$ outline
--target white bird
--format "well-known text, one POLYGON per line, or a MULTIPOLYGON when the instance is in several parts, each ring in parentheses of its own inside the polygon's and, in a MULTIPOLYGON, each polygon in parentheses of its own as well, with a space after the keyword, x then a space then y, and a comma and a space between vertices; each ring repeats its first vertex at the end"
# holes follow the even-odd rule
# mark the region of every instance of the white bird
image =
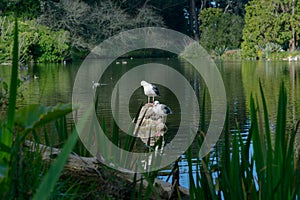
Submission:
POLYGON ((141 87, 142 85, 144 89, 144 93, 147 97, 148 95, 148 103, 150 103, 150 97, 152 97, 153 98, 153 102, 154 102, 154 97, 159 96, 160 96, 159 90, 158 90, 157 86, 156 86, 145 81, 141 81, 141 87))
POLYGON ((39 77, 36 75, 34 75, 34 79, 38 79, 39 77))
POLYGON ((96 87, 108 85, 107 83, 100 83, 93 81, 92 80, 92 85, 93 89, 98 88, 96 87))
POLYGON ((156 101, 155 100, 154 105, 152 109, 153 110, 155 114, 162 116, 165 116, 169 114, 173 114, 173 111, 167 106, 163 104, 160 104, 159 101, 156 101))
POLYGON ((100 86, 100 83, 93 81, 92 80, 92 85, 93 83, 92 88, 94 89, 100 86))

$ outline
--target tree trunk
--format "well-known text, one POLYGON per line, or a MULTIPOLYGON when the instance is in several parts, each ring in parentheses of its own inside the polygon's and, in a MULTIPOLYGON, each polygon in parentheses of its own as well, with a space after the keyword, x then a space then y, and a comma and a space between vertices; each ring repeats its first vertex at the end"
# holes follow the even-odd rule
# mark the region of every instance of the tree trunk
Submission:
POLYGON ((190 27, 192 34, 193 39, 197 40, 198 42, 199 40, 199 29, 198 18, 196 10, 195 0, 190 0, 190 14, 189 19, 190 23, 190 27))
POLYGON ((291 29, 292 27, 292 37, 289 42, 289 51, 295 51, 298 45, 297 34, 294 27, 292 25, 291 29))
POLYGON ((292 37, 289 42, 289 51, 295 51, 298 45, 298 42, 297 33, 295 29, 295 26, 293 22, 294 19, 293 19, 295 15, 295 0, 293 0, 292 3, 292 14, 291 19, 292 17, 291 25, 292 33, 292 37))

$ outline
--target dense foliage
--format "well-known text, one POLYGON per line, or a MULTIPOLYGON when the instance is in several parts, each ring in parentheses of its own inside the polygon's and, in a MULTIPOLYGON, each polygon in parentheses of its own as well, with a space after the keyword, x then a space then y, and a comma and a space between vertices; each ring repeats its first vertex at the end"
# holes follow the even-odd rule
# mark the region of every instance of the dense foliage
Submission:
MULTIPOLYGON (((23 62, 29 61, 44 62, 56 62, 63 61, 64 58, 68 56, 69 44, 69 33, 63 30, 53 31, 49 28, 45 26, 36 23, 32 20, 30 21, 19 21, 19 43, 20 61, 23 62)), ((0 61, 4 62, 11 58, 12 53, 13 35, 13 22, 12 18, 4 16, 5 17, 0 17, 0 27, 1 33, 0 42, 0 61)))
POLYGON ((243 32, 243 38, 244 42, 242 43, 243 55, 246 58, 261 57, 263 49, 271 43, 280 45, 284 49, 290 51, 294 51, 298 46, 298 42, 300 31, 300 2, 293 0, 252 0, 246 7, 245 26, 243 32))
POLYGON ((222 9, 216 8, 208 8, 201 11, 200 18, 202 23, 200 27, 201 33, 202 31, 200 42, 203 47, 210 51, 214 50, 216 54, 222 54, 222 50, 228 48, 232 49, 239 48, 241 42, 242 36, 243 20, 240 16, 228 13, 223 13, 222 9))
MULTIPOLYGON (((34 0, 1 0, 0 5, 0 16, 11 16, 16 12, 21 21, 33 28, 25 31, 25 36, 22 29, 19 35, 31 40, 25 48, 27 52, 20 55, 23 60, 33 60, 41 62, 55 62, 67 58, 84 58, 93 47, 108 38, 122 31, 135 28, 150 26, 161 26, 173 29, 188 35, 199 41, 206 49, 217 56, 224 55, 227 50, 242 48, 242 57, 247 58, 268 58, 281 57, 283 51, 293 52, 299 47, 300 19, 300 3, 296 0, 236 0, 230 1, 224 0, 148 0, 34 0), (66 38, 59 41, 64 43, 58 44, 54 42, 62 35, 66 38), (39 38, 34 34, 38 31, 39 38), (38 40, 40 44, 34 44, 38 40), (53 53, 45 53, 52 50, 53 53), (60 31, 68 31, 63 33, 60 31), (45 47, 49 45, 53 47, 45 47)), ((1 23, 1 38, 2 42, 0 60, 8 60, 10 54, 8 38, 3 39, 7 32, 1 23)), ((11 23, 7 29, 11 30, 11 23)))
POLYGON ((164 26, 163 18, 158 14, 154 8, 145 4, 141 7, 136 7, 134 12, 130 12, 119 2, 111 0, 99 1, 86 1, 74 0, 76 1, 64 0, 57 1, 33 0, 28 1, 22 0, 14 1, 5 1, 1 2, 0 15, 2 11, 1 24, 0 22, 2 35, 1 40, 1 56, 0 60, 3 62, 8 60, 11 54, 12 34, 12 24, 9 20, 14 13, 18 13, 20 21, 20 41, 21 61, 54 62, 61 61, 67 57, 72 58, 82 58, 96 45, 108 38, 122 31, 130 29, 148 26, 164 26))

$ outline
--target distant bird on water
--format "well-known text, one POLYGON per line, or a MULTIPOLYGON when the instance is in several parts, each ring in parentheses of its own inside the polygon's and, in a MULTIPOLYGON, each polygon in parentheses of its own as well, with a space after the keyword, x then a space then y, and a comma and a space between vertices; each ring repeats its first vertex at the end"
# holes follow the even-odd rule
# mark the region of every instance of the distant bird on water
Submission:
POLYGON ((94 89, 100 86, 100 83, 93 81, 92 82, 92 88, 94 89))
POLYGON ((158 90, 157 86, 156 86, 145 81, 141 81, 141 87, 142 85, 144 89, 144 93, 147 97, 148 95, 148 103, 150 103, 150 97, 152 97, 153 98, 153 102, 154 102, 154 97, 159 96, 160 96, 159 90, 158 90))
POLYGON ((92 88, 94 89, 100 86, 104 86, 109 84, 106 83, 100 83, 93 81, 92 82, 92 88))
POLYGON ((165 116, 169 114, 173 114, 173 111, 167 106, 163 104, 160 104, 159 101, 155 101, 154 104, 153 108, 152 108, 155 114, 162 116, 165 116))

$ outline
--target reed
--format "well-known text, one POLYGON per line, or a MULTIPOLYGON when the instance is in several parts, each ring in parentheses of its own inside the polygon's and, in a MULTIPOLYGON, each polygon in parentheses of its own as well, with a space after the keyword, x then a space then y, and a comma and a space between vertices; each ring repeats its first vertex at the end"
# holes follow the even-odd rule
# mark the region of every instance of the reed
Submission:
MULTIPOLYGON (((13 55, 11 77, 16 77, 12 79, 11 78, 9 90, 8 108, 7 123, 2 123, 2 129, 0 137, 1 146, 1 150, 9 149, 12 147, 13 139, 14 118, 15 112, 17 91, 17 87, 18 67, 18 21, 16 16, 14 23, 14 34, 13 55)), ((0 154, 0 162, 2 169, 4 169, 2 174, 0 176, 8 176, 7 172, 8 172, 6 169, 9 163, 11 156, 10 152, 4 151, 0 154)))
MULTIPOLYGON (((275 133, 271 133, 269 124, 268 111, 262 86, 260 82, 260 93, 262 105, 260 106, 257 99, 251 96, 250 103, 250 110, 251 126, 246 139, 242 139, 241 133, 229 134, 228 117, 227 115, 224 130, 224 138, 222 141, 222 151, 212 155, 208 155, 200 160, 196 159, 196 163, 188 149, 187 156, 189 168, 190 188, 191 199, 298 199, 300 191, 300 158, 295 153, 295 136, 300 122, 296 125, 294 129, 288 133, 286 124, 287 102, 287 96, 283 82, 281 85, 278 103, 278 108, 275 133), (190 172, 195 164, 196 166, 196 180, 193 172, 190 172)), ((199 135, 198 140, 202 140, 199 135)))

